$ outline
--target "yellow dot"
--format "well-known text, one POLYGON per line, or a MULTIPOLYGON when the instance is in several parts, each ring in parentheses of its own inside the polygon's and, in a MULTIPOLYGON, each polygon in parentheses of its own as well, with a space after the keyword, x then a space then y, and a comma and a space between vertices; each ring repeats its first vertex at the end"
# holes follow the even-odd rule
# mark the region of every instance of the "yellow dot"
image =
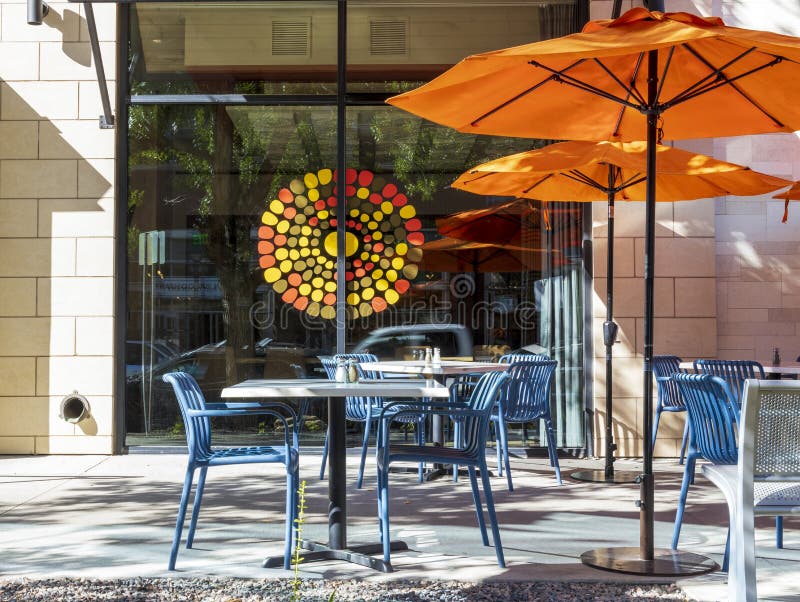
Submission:
POLYGON ((309 257, 311 250, 307 247, 302 247, 299 252, 301 257, 309 257))
POLYGON ((307 236, 302 236, 298 239, 297 243, 299 247, 304 247, 302 248, 308 247, 309 240, 308 240, 307 236))
POLYGON ((374 313, 374 311, 371 305, 367 303, 362 303, 359 307, 359 311, 360 315, 364 317, 368 317, 374 313))
POLYGON ((360 187, 356 192, 356 196, 361 199, 367 199, 370 193, 369 189, 365 187, 360 187))
POLYGON ((293 179, 289 185, 289 189, 296 195, 301 193, 305 191, 305 187, 302 181, 298 179, 293 179))
POLYGON ((336 292, 336 282, 334 281, 327 281, 324 286, 324 290, 327 292, 336 292))
POLYGON ((399 294, 394 289, 390 289, 385 292, 384 296, 388 304, 396 304, 399 299, 399 294))
POLYGON ((368 229, 371 230, 375 230, 379 227, 378 226, 377 222, 373 221, 370 221, 367 225, 368 229))
POLYGON ((372 277, 375 279, 379 279, 384 276, 384 271, 381 269, 374 269, 372 273, 372 277))
MULTIPOLYGON (((307 225, 306 225, 301 228, 301 235, 305 237, 307 237, 311 235, 312 231, 311 227, 307 225)), ((306 238, 306 242, 302 244, 306 245, 308 244, 308 243, 306 238)))
POLYGON ((366 251, 361 253, 360 258, 363 262, 364 261, 368 260, 370 256, 368 252, 367 253, 366 251))
POLYGON ((295 207, 299 209, 302 208, 306 207, 308 203, 308 199, 304 196, 300 195, 296 196, 294 202, 295 207))
POLYGON ((303 272, 306 268, 307 267, 305 262, 301 260, 294 262, 294 267, 295 271, 299 272, 303 272))
POLYGON ((400 270, 405 264, 405 262, 402 257, 395 257, 392 261, 392 267, 397 270, 400 270))
POLYGON ((319 256, 321 252, 319 248, 312 248, 311 251, 312 256, 319 256))
POLYGON ((416 209, 411 205, 405 205, 400 208, 399 212, 400 216, 404 219, 410 219, 416 215, 416 209))
POLYGON ((290 225, 288 221, 284 220, 283 220, 277 223, 276 230, 278 233, 285 234, 289 229, 290 225))
POLYGON ((281 272, 278 268, 272 267, 265 270, 264 275, 265 281, 269 283, 273 283, 277 281, 281 276, 281 272))
POLYGON ((320 313, 320 306, 318 302, 312 302, 305 310, 308 315, 312 317, 317 317, 320 313))
POLYGON ((286 261, 281 262, 279 267, 281 271, 281 272, 286 273, 290 272, 292 269, 293 265, 292 261, 288 260, 284 260, 286 261))
POLYGON ((312 173, 307 173, 304 177, 304 182, 307 188, 312 189, 318 187, 319 181, 316 175, 312 173))
POLYGON ((408 249, 408 245, 405 243, 400 243, 396 245, 395 250, 396 251, 398 255, 404 255, 407 253, 408 249))
POLYGON ((371 300, 374 297, 375 293, 374 289, 370 288, 366 288, 362 291, 361 295, 364 300, 367 301, 371 300))
POLYGON ((409 279, 413 279, 417 276, 418 272, 418 266, 412 264, 408 264, 403 269, 403 273, 405 277, 409 279))
MULTIPOLYGON (((337 256, 337 232, 331 232, 325 237, 324 246, 326 253, 333 257, 337 256)), ((356 253, 358 249, 358 240, 355 235, 349 232, 345 232, 345 255, 348 257, 356 253)))
POLYGON ((378 231, 375 231, 372 236, 376 240, 380 240, 384 237, 383 236, 382 232, 378 231))
POLYGON ((285 248, 280 248, 275 251, 275 257, 277 261, 282 261, 288 258, 289 254, 289 250, 285 248))
POLYGON ((324 295, 324 291, 316 289, 312 291, 310 296, 311 300, 315 302, 319 302, 323 299, 324 295))
POLYGON ((310 202, 316 202, 319 198, 319 192, 316 188, 309 190, 307 196, 310 202))
POLYGON ((368 214, 362 213, 359 219, 360 219, 361 222, 365 223, 369 221, 370 217, 368 214))
POLYGON ((270 211, 271 211, 277 215, 281 215, 285 208, 284 204, 279 200, 275 199, 276 200, 272 200, 269 206, 270 211))
POLYGON ((324 285, 324 281, 321 277, 317 276, 312 279, 311 284, 317 289, 322 289, 323 285, 324 285))
POLYGON ((360 301, 360 296, 356 293, 351 293, 349 294, 348 294, 346 299, 348 304, 353 306, 357 305, 360 301))
POLYGON ((397 272, 394 270, 388 270, 386 273, 386 279, 392 282, 396 281, 397 277, 397 272))
POLYGON ((326 168, 318 171, 317 176, 320 184, 324 185, 328 183, 332 180, 332 170, 326 168))
POLYGON ((289 232, 292 236, 297 236, 300 232, 300 226, 295 224, 296 225, 291 226, 289 232))
POLYGON ((263 213, 262 217, 262 221, 265 225, 269 225, 271 226, 275 225, 278 221, 278 219, 274 213, 268 211, 263 213))
POLYGON ((318 217, 320 220, 324 220, 328 218, 329 214, 330 213, 326 210, 323 210, 318 213, 318 217))
POLYGON ((302 283, 298 288, 298 291, 301 296, 308 296, 311 292, 312 289, 310 284, 306 283, 302 283))
POLYGON ((333 260, 329 260, 325 262, 325 267, 329 269, 333 269, 335 267, 335 263, 333 260))
POLYGON ((373 219, 376 221, 381 221, 384 217, 382 212, 380 211, 374 211, 372 215, 373 219))
POLYGON ((382 212, 386 215, 387 215, 391 214, 393 210, 393 206, 391 202, 387 201, 383 201, 385 202, 382 202, 380 207, 382 212))
POLYGON ((380 257, 378 254, 372 254, 370 257, 371 261, 375 262, 379 261, 380 257))
POLYGON ((306 215, 302 213, 297 213, 294 219, 294 220, 296 224, 301 224, 299 225, 305 224, 307 219, 306 215))
POLYGON ((375 288, 380 291, 386 291, 389 287, 389 282, 384 279, 380 279, 375 281, 375 288))
POLYGON ((273 288, 277 294, 281 294, 287 290, 288 286, 288 281, 281 279, 273 284, 273 288))
POLYGON ((333 319, 336 315, 336 310, 333 306, 329 306, 325 305, 320 311, 320 316, 324 319, 333 319))
POLYGON ((358 216, 359 212, 359 210, 357 209, 352 209, 348 212, 351 217, 355 217, 358 216))
POLYGON ((296 260, 300 258, 299 251, 296 249, 291 249, 289 252, 289 258, 292 260, 296 260))

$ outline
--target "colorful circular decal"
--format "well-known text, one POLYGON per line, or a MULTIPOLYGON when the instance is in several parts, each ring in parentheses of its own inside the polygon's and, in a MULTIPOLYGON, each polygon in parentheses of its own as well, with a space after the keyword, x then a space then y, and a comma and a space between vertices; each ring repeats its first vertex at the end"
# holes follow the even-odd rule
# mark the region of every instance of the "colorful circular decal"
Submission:
MULTIPOLYGON (((336 313, 337 205, 336 191, 337 173, 328 168, 295 180, 278 192, 277 198, 269 201, 259 231, 258 249, 265 280, 272 285, 283 301, 314 317, 333 319, 336 313)), ((410 289, 410 281, 417 276, 424 238, 416 211, 396 185, 365 170, 347 169, 345 179, 347 204, 345 241, 347 306, 351 317, 368 316, 398 302, 400 296, 410 289)))

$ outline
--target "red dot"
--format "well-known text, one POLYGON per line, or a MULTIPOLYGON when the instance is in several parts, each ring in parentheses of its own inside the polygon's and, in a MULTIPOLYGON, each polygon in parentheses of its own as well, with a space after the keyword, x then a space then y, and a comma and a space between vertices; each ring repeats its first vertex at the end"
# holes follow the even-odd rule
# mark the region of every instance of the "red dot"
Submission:
POLYGON ((363 226, 363 224, 359 223, 355 225, 355 229, 359 231, 361 231, 363 226))
POLYGON ((408 291, 410 285, 409 281, 403 279, 399 279, 394 283, 394 287, 397 292, 403 294, 408 291))
POLYGON ((380 253, 384 248, 384 244, 381 242, 376 242, 372 250, 376 253, 380 253))
POLYGON ((258 232, 259 238, 267 240, 272 239, 274 235, 274 231, 272 227, 266 226, 260 227, 258 232))
POLYGON ((345 280, 348 281, 348 282, 353 280, 354 279, 354 275, 352 271, 346 271, 345 276, 345 280))
POLYGON ((407 196, 401 193, 397 195, 392 199, 392 204, 396 207, 400 207, 404 205, 408 202, 407 196))
POLYGON ((364 267, 367 271, 371 271, 374 267, 374 263, 372 262, 367 262, 364 267))
POLYGON ((318 211, 325 209, 326 205, 325 201, 321 199, 317 201, 316 201, 314 205, 314 208, 318 211))
POLYGON ((291 204, 294 200, 294 195, 288 188, 284 188, 279 191, 278 196, 279 200, 286 204, 291 204))
POLYGON ((362 261, 361 259, 357 259, 353 261, 353 266, 356 267, 361 267, 362 265, 362 261))
POLYGON ((385 198, 390 198, 394 197, 397 193, 397 186, 391 183, 389 183, 383 188, 382 193, 385 198))
POLYGON ((363 241, 366 243, 371 241, 372 240, 372 236, 368 234, 363 237, 363 241))
POLYGON ((297 211, 294 207, 288 206, 284 211, 283 215, 288 219, 293 219, 297 213, 297 211))
POLYGON ((414 218, 409 220, 405 223, 405 227, 407 231, 412 232, 419 231, 422 226, 421 222, 418 218, 414 218))
POLYGON ((319 222, 319 219, 316 217, 311 217, 308 221, 309 225, 312 226, 317 226, 319 222))
POLYGON ((371 193, 369 197, 369 201, 377 205, 383 202, 383 197, 379 194, 374 192, 372 193, 371 193))
POLYGON ((337 204, 337 199, 335 196, 331 196, 327 199, 327 203, 329 207, 336 207, 338 203, 337 204))
POLYGON ((349 168, 345 171, 346 175, 345 180, 346 184, 353 184, 356 180, 357 175, 357 171, 353 168, 349 168))
POLYGON ((259 258, 259 263, 260 267, 264 269, 274 266, 276 262, 274 255, 266 255, 259 258))
POLYGON ((418 246, 424 244, 424 235, 420 232, 412 232, 407 235, 407 241, 411 244, 418 246))
POLYGON ((372 181, 374 176, 372 172, 368 170, 364 170, 359 173, 358 178, 358 182, 360 186, 365 187, 369 186, 372 181))
POLYGON ((337 219, 335 218, 333 218, 329 220, 330 226, 335 228, 337 225, 337 219))
POLYGON ((258 252, 262 255, 268 255, 274 253, 274 245, 267 241, 260 241, 258 244, 258 252))
POLYGON ((356 224, 357 223, 353 220, 349 220, 346 222, 346 226, 349 228, 354 228, 356 224))
POLYGON ((356 190, 354 186, 350 185, 347 185, 345 191, 347 197, 351 197, 355 195, 356 190))
POLYGON ((299 273, 291 273, 288 277, 287 279, 290 285, 294 286, 298 286, 302 283, 302 279, 299 273))

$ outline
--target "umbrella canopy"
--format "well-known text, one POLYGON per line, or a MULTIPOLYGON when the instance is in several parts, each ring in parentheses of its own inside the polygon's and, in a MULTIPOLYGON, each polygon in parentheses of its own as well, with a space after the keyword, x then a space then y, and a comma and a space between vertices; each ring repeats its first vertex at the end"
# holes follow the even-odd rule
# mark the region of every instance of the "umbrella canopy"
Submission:
POLYGON ((471 56, 422 87, 389 99, 389 103, 430 120, 468 133, 567 140, 646 140, 648 108, 656 103, 658 113, 669 111, 669 119, 664 119, 662 139, 672 140, 772 132, 793 132, 800 123, 800 39, 790 36, 725 26, 720 18, 706 18, 686 13, 659 13, 636 7, 615 20, 590 21, 581 33, 471 56), (646 58, 648 51, 656 51, 658 83, 655 103, 647 99, 649 69, 646 58))
POLYGON ((422 244, 423 256, 420 266, 422 270, 446 272, 509 272, 540 271, 542 267, 542 257, 545 249, 534 249, 512 245, 507 245, 468 241, 445 237, 422 244))
MULTIPOLYGON (((681 139, 800 130, 800 38, 725 26, 720 18, 704 18, 686 13, 663 13, 636 7, 617 19, 588 22, 581 33, 469 57, 419 89, 389 99, 388 103, 438 123, 471 133, 535 138, 646 141, 646 197, 644 282, 642 438, 650 441, 653 423, 653 329, 657 142, 663 139, 681 139)), ((632 548, 604 549, 588 552, 581 557, 589 565, 639 574, 689 574, 715 568, 701 561, 687 562, 665 549, 654 555, 654 487, 652 448, 645 443, 640 488, 640 547, 635 553, 632 548)))
POLYGON ((788 219, 788 209, 790 200, 800 200, 800 181, 795 183, 788 190, 773 196, 776 199, 781 199, 785 201, 784 214, 782 218, 782 223, 786 223, 788 219))
MULTIPOLYGON (((481 195, 515 196, 544 200, 595 201, 605 200, 644 201, 646 194, 646 142, 569 141, 554 144, 538 149, 504 157, 479 165, 463 173, 451 186, 481 195)), ((753 171, 748 168, 669 146, 657 145, 656 201, 669 202, 729 195, 759 195, 791 185, 790 181, 753 171)))

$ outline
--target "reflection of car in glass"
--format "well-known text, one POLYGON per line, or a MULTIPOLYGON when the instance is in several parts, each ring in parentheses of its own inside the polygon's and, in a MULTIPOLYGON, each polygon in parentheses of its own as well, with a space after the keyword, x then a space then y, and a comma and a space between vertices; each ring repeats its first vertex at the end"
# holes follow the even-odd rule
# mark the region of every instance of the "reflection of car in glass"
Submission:
POLYGON ((138 373, 142 371, 142 365, 148 366, 158 364, 179 354, 178 350, 168 343, 163 341, 154 341, 128 340, 126 343, 126 377, 138 373))
POLYGON ((413 325, 379 328, 373 331, 355 345, 352 352, 357 353, 373 353, 380 359, 412 359, 414 351, 428 347, 439 347, 443 358, 452 358, 471 359, 473 355, 473 341, 472 334, 465 326, 456 324, 417 324, 413 325))
MULTIPOLYGON (((178 405, 174 398, 173 388, 162 380, 164 374, 177 371, 189 373, 196 379, 208 403, 218 401, 221 390, 230 383, 226 368, 231 354, 224 341, 202 346, 174 357, 168 358, 150 368, 126 375, 126 425, 128 432, 145 433, 145 413, 150 416, 148 431, 163 431, 180 422, 178 405)), ((235 380, 239 381, 254 378, 268 378, 305 377, 320 363, 317 357, 319 350, 309 350, 297 345, 261 340, 261 350, 253 356, 239 356, 236 360, 235 380)))

